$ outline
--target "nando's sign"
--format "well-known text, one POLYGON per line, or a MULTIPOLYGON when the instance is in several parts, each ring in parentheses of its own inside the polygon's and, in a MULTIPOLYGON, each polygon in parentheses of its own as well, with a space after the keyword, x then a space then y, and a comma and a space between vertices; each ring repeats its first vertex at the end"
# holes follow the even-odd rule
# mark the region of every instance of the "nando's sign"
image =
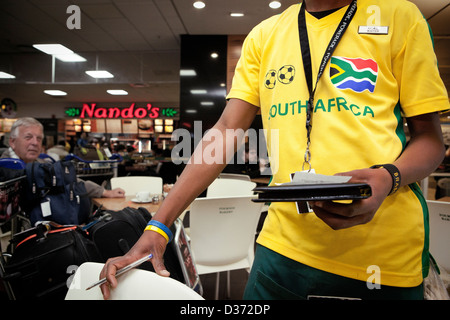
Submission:
POLYGON ((160 118, 174 118, 179 112, 173 108, 166 108, 154 107, 149 103, 145 106, 138 107, 134 102, 128 107, 121 108, 119 107, 100 107, 93 103, 90 104, 84 103, 81 108, 76 107, 66 108, 65 114, 69 117, 79 118, 104 119, 129 119, 133 118, 140 119, 145 119, 149 118, 153 119, 160 118))

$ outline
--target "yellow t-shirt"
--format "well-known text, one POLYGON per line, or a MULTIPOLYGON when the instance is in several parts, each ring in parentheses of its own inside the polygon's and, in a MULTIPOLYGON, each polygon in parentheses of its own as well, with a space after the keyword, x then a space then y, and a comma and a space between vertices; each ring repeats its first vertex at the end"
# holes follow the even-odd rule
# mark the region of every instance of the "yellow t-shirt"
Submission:
MULTIPOLYGON (((312 167, 316 173, 331 175, 340 172, 370 167, 375 164, 392 163, 401 154, 406 142, 402 118, 449 109, 447 93, 439 75, 428 26, 420 12, 412 3, 402 0, 359 0, 356 14, 333 54, 317 86, 312 123, 311 143, 312 167), (373 33, 373 25, 379 26, 379 33, 373 33)), ((289 258, 322 270, 366 282, 371 274, 367 270, 369 266, 377 266, 381 272, 381 284, 406 287, 420 285, 428 267, 428 215, 425 201, 418 186, 414 184, 403 188, 385 200, 371 222, 335 232, 313 213, 298 214, 294 203, 272 203, 263 229, 258 239, 259 243, 289 258)), ((293 5, 281 14, 267 19, 254 28, 245 40, 242 53, 228 98, 238 98, 260 107, 273 173, 272 184, 289 182, 291 173, 301 171, 306 144, 305 118, 307 101, 309 96, 305 79, 298 32, 298 16, 300 5, 293 5)), ((324 52, 347 7, 318 20, 306 11, 306 19, 312 58, 313 84, 324 52)))

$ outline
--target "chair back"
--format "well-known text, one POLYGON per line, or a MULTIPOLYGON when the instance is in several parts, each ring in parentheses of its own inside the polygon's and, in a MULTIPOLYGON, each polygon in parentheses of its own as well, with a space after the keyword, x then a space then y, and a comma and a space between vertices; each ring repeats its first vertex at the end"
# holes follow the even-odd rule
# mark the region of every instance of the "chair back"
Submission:
POLYGON ((218 197, 239 196, 243 196, 254 195, 253 190, 256 186, 256 183, 249 181, 238 179, 218 178, 213 181, 207 189, 206 197, 218 197))
POLYGON ((138 192, 142 191, 146 191, 155 194, 162 194, 163 190, 163 182, 161 177, 147 176, 126 176, 124 177, 114 177, 110 179, 112 189, 119 187, 126 191, 126 195, 134 196, 138 192))
POLYGON ((220 173, 218 178, 223 179, 236 179, 240 180, 251 181, 251 179, 249 175, 242 174, 224 173, 220 173))
POLYGON ((450 202, 427 200, 427 203, 429 211, 430 237, 430 252, 437 262, 439 267, 443 267, 450 274, 450 208, 450 202))
MULTIPOLYGON (((201 296, 184 284, 178 281, 168 277, 162 277, 153 272, 139 269, 134 269, 118 277, 118 286, 112 290, 110 300, 204 300, 201 296)), ((104 300, 99 286, 86 290, 87 287, 98 280, 100 272, 104 265, 100 263, 86 262, 79 266, 75 273, 65 298, 67 300, 104 300)))
POLYGON ((190 231, 191 245, 196 264, 201 265, 217 266, 231 264, 247 258, 249 254, 249 248, 253 248, 258 220, 261 212, 262 203, 257 203, 250 201, 257 196, 243 196, 239 197, 199 198, 193 201, 190 207, 190 231))

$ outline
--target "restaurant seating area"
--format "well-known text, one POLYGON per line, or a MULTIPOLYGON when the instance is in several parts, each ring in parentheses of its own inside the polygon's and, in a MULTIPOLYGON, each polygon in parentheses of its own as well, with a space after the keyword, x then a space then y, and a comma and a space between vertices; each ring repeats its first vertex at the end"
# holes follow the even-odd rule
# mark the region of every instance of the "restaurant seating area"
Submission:
MULTIPOLYGON (((124 284, 113 295, 112 299, 136 299, 144 297, 150 299, 194 299, 217 300, 227 299, 238 300, 242 298, 254 256, 255 242, 267 212, 267 204, 253 202, 254 194, 253 190, 257 185, 268 184, 269 176, 251 180, 249 176, 223 173, 212 183, 204 193, 192 202, 181 217, 183 227, 201 285, 191 288, 180 281, 176 281, 170 278, 164 279, 144 270, 135 270, 119 280, 124 284), (159 293, 156 298, 149 288, 156 285, 166 286, 167 290, 159 293), (147 281, 153 281, 153 286, 141 286, 147 281)), ((108 182, 111 188, 123 188, 128 196, 124 198, 96 198, 92 199, 94 209, 101 208, 105 210, 118 211, 127 207, 138 208, 143 207, 151 213, 155 212, 164 200, 164 193, 170 191, 170 186, 163 183, 163 178, 152 176, 125 176, 111 178, 108 182), (156 201, 151 197, 146 201, 137 201, 136 195, 144 190, 153 195, 159 195, 156 201)), ((444 285, 449 287, 450 256, 448 254, 448 246, 450 226, 448 215, 450 203, 445 201, 428 200, 431 233, 430 246, 433 257, 437 262, 444 285)), ((103 264, 96 263, 84 263, 73 277, 77 286, 68 290, 66 299, 101 299, 100 290, 81 291, 79 285, 86 286, 98 279, 98 272, 103 264), (80 276, 86 272, 89 276, 80 276)), ((2 236, 2 251, 8 246, 8 237, 2 236)), ((4 289, 0 289, 1 297, 7 299, 4 289)), ((432 188, 426 190, 430 194, 434 192, 432 188)))

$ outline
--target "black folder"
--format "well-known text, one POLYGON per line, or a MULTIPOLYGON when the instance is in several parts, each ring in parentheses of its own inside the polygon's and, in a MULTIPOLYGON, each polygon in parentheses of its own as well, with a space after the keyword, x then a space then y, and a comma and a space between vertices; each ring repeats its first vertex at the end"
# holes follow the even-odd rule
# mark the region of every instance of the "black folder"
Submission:
POLYGON ((371 189, 370 185, 363 183, 335 183, 333 184, 304 184, 269 186, 262 186, 254 188, 253 190, 258 195, 258 199, 253 199, 254 202, 289 202, 306 201, 343 200, 349 200, 364 199, 371 196, 371 189))

